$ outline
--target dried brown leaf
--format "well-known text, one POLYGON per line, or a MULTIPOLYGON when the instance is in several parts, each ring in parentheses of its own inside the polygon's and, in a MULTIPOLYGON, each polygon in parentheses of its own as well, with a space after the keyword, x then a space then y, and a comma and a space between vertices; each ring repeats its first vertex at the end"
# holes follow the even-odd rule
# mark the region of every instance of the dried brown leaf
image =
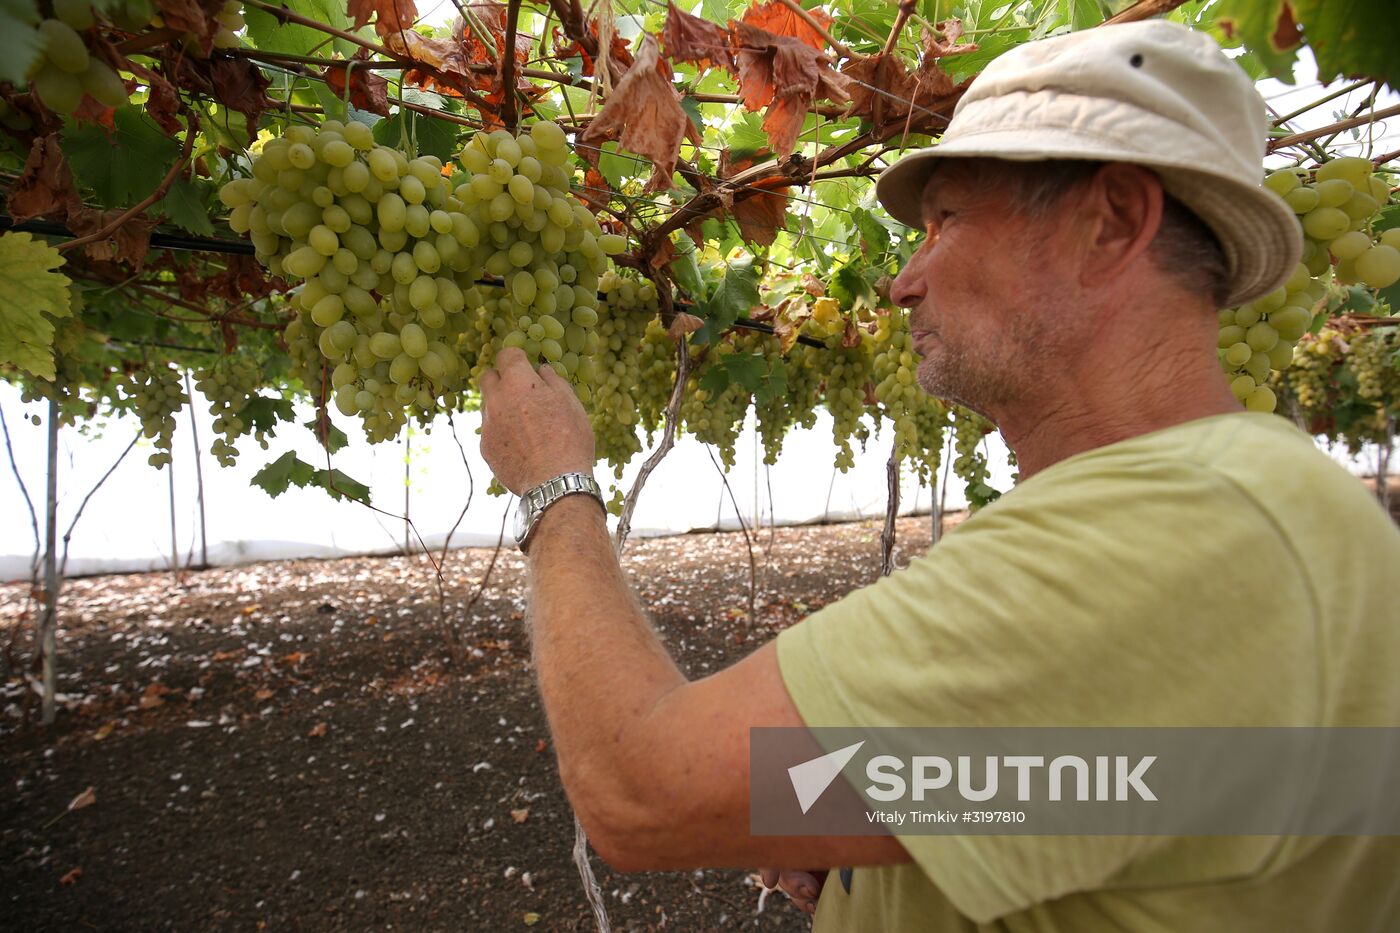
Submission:
POLYGON ((418 19, 418 15, 414 0, 348 0, 347 13, 352 19, 354 29, 360 29, 374 19, 377 33, 382 37, 409 31, 418 19))
POLYGON ((96 803, 95 786, 89 786, 69 803, 67 810, 72 811, 82 809, 92 805, 96 803))
POLYGON ((682 140, 692 125, 679 103, 679 96, 670 80, 668 67, 660 57, 656 37, 647 33, 632 66, 616 85, 601 111, 577 138, 586 158, 596 166, 599 148, 603 142, 616 139, 622 148, 649 158, 653 164, 653 171, 646 186, 647 192, 674 186, 672 176, 682 140))
POLYGON ((818 50, 796 39, 772 33, 743 22, 734 23, 735 49, 739 72, 739 95, 750 112, 768 106, 763 125, 775 152, 784 155, 792 151, 804 119, 814 100, 825 97, 838 102, 848 101, 849 79, 831 68, 830 60, 818 50))
POLYGON ((307 737, 323 737, 327 734, 328 723, 324 721, 320 721, 313 726, 307 733, 307 737))
POLYGON ((351 63, 338 63, 325 69, 324 80, 333 93, 343 98, 347 93, 347 79, 349 102, 357 109, 385 116, 390 115, 387 91, 388 83, 386 78, 374 71, 364 68, 352 67, 351 63))
POLYGON ((21 175, 8 197, 8 211, 16 223, 38 216, 50 215, 63 216, 82 209, 81 198, 76 189, 72 175, 62 153, 58 133, 36 138, 32 144, 21 175))
POLYGON ((240 59, 218 58, 209 61, 209 78, 215 97, 226 106, 244 115, 247 121, 252 138, 256 137, 258 118, 271 103, 264 92, 270 83, 252 61, 240 59))
MULTIPOLYGON (((780 0, 769 0, 769 2, 752 6, 742 17, 742 22, 780 36, 791 37, 817 50, 826 48, 826 39, 806 21, 780 0)), ((808 14, 825 29, 829 28, 833 18, 818 6, 807 10, 808 14)))
POLYGON ((75 884, 78 878, 82 876, 84 870, 80 867, 74 867, 59 878, 59 883, 64 886, 75 884))
POLYGON ((668 14, 662 37, 666 55, 674 62, 691 62, 703 67, 718 66, 732 73, 737 72, 728 32, 723 26, 682 11, 672 2, 668 2, 668 14))
POLYGON ((668 334, 673 341, 679 341, 686 336, 699 330, 705 325, 703 319, 687 312, 677 312, 668 330, 668 334))
POLYGON ((527 808, 522 809, 513 809, 509 812, 513 822, 517 824, 523 824, 528 819, 530 810, 527 808))

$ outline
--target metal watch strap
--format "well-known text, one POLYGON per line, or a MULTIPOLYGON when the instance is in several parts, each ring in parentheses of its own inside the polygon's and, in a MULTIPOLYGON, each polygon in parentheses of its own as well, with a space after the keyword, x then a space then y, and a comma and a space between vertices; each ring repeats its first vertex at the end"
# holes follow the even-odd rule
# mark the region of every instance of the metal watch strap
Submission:
POLYGON ((550 505, 570 495, 584 493, 592 496, 607 513, 600 486, 592 476, 581 472, 569 472, 553 478, 527 491, 524 498, 528 500, 529 516, 529 523, 524 536, 518 543, 522 551, 525 551, 542 514, 550 505))

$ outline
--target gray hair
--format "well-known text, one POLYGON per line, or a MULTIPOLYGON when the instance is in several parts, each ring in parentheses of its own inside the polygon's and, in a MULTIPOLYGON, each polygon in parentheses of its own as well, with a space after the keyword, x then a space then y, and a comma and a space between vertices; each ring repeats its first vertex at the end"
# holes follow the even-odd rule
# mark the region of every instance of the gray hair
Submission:
MULTIPOLYGON (((1208 295, 1216 307, 1222 306, 1229 292, 1229 268, 1224 252, 1216 235, 1198 216, 1181 202, 1164 191, 1163 212, 1159 228, 1150 246, 1149 254, 1157 268, 1173 278, 1186 290, 1208 295)), ((1015 161, 976 158, 966 160, 979 184, 992 184, 1007 191, 1020 214, 1038 222, 1048 219, 1078 186, 1085 183, 1106 163, 1102 161, 1069 159, 1034 161, 1015 161)))

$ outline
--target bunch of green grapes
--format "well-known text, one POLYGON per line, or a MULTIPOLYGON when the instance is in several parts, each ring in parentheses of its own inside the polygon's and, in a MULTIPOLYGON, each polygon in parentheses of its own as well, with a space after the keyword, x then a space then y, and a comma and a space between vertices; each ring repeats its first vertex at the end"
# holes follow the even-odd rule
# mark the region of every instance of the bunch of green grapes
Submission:
POLYGON ((625 465, 642 447, 637 433, 640 421, 639 398, 642 389, 640 370, 644 335, 650 322, 658 316, 659 304, 656 288, 650 280, 637 281, 607 270, 600 279, 599 289, 604 299, 596 334, 589 334, 591 350, 582 358, 579 370, 583 382, 579 387, 580 396, 588 408, 600 459, 606 459, 613 468, 614 476, 620 479, 625 465))
POLYGON ((226 0, 215 19, 219 27, 212 38, 213 47, 222 49, 237 48, 242 44, 236 33, 245 26, 242 5, 238 0, 226 0))
POLYGON ((1293 362, 1295 344, 1311 328, 1314 308, 1326 297, 1326 286, 1311 276, 1306 267, 1300 263, 1284 286, 1254 301, 1235 309, 1222 309, 1219 313, 1218 355, 1223 369, 1230 378, 1230 387, 1234 395, 1251 411, 1272 412, 1276 406, 1275 394, 1268 384, 1271 371, 1284 371, 1293 362))
POLYGON ((867 394, 873 387, 873 362, 872 341, 868 333, 861 331, 861 341, 852 347, 843 346, 841 338, 834 335, 827 338, 827 346, 824 352, 824 379, 823 398, 825 406, 833 420, 833 441, 838 449, 834 464, 843 474, 854 466, 853 438, 863 446, 869 437, 869 429, 863 420, 867 402, 867 394))
POLYGON ((638 412, 638 422, 646 433, 648 444, 652 443, 656 432, 663 427, 665 411, 674 387, 676 372, 676 344, 658 317, 653 317, 647 324, 639 350, 637 387, 632 393, 638 412))
POLYGON ((732 468, 735 463, 735 447, 751 401, 751 393, 736 381, 729 381, 723 390, 716 393, 700 386, 713 368, 722 366, 725 358, 737 352, 731 334, 720 342, 714 344, 689 377, 679 414, 681 424, 700 441, 718 447, 724 468, 732 468))
POLYGON ((1343 441, 1353 453, 1359 453, 1366 444, 1389 442, 1394 418, 1400 413, 1400 337, 1393 326, 1373 326, 1369 330, 1344 321, 1323 328, 1315 335, 1306 335, 1299 345, 1296 364, 1276 379, 1280 391, 1291 400, 1299 422, 1311 433, 1322 435, 1332 442, 1343 441))
POLYGON ((954 474, 964 481, 966 494, 970 507, 975 510, 995 500, 1001 494, 988 483, 990 477, 987 460, 981 449, 983 437, 996 426, 979 414, 961 406, 954 405, 951 411, 954 434, 954 446, 955 458, 952 465, 954 474))
POLYGON ((1351 341, 1351 352, 1345 362, 1357 380, 1356 393, 1358 398, 1384 407, 1384 399, 1392 400, 1392 404, 1400 405, 1400 351, 1395 328, 1375 327, 1354 337, 1351 341))
POLYGON ((784 359, 786 382, 785 392, 772 398, 765 404, 754 404, 759 437, 764 450, 764 463, 770 465, 776 464, 786 434, 795 426, 809 429, 815 426, 821 395, 824 349, 815 348, 796 342, 789 350, 784 359))
POLYGON ((1306 170, 1284 170, 1271 173, 1264 181, 1265 186, 1278 193, 1300 218, 1305 238, 1303 261, 1312 275, 1322 275, 1335 259, 1337 279, 1345 284, 1363 283, 1370 288, 1384 288, 1400 280, 1400 233, 1384 233, 1374 239, 1370 233, 1371 225, 1389 199, 1389 184, 1373 175, 1374 167, 1370 160, 1359 157, 1340 157, 1319 165, 1309 182, 1306 170))
POLYGON ((21 7, 21 14, 29 13, 42 50, 30 68, 29 77, 35 95, 49 109, 61 114, 73 114, 87 94, 108 108, 120 106, 128 100, 127 88, 117 73, 107 64, 91 54, 81 34, 95 25, 92 5, 84 0, 55 0, 53 6, 54 18, 39 19, 31 8, 21 7))
POLYGON ((1296 347, 1293 363, 1285 372, 1275 374, 1273 381, 1275 386, 1290 395, 1297 408, 1310 422, 1312 413, 1323 410, 1328 406, 1334 363, 1334 339, 1343 345, 1345 341, 1335 330, 1324 328, 1316 334, 1305 334, 1296 347))
POLYGON ((360 416, 371 442, 394 437, 412 413, 422 418, 454 407, 468 383, 506 346, 520 347, 536 366, 543 361, 574 382, 597 317, 597 285, 608 255, 624 248, 623 238, 602 233, 594 217, 568 191, 566 137, 555 123, 537 123, 519 137, 503 130, 474 136, 458 157, 464 170, 448 178, 439 160, 428 155, 411 160, 394 148, 377 145, 366 125, 326 120, 319 128, 295 127, 264 145, 252 166, 252 176, 227 183, 220 192, 235 232, 249 232, 259 257, 273 273, 302 282, 297 295, 298 315, 285 336, 300 376, 314 394, 331 393, 341 413, 360 416))
MULTIPOLYGON (((242 413, 254 396, 263 381, 261 370, 254 361, 246 357, 236 357, 219 361, 207 368, 197 371, 194 384, 210 402, 209 413, 214 416, 213 429, 222 436, 212 442, 211 451, 222 467, 233 466, 239 453, 234 445, 236 440, 248 432, 251 427, 242 417, 242 413)), ((258 432, 257 439, 264 450, 269 446, 262 432, 258 432)))
POLYGON ((153 440, 156 451, 149 456, 148 463, 158 468, 168 465, 171 461, 172 438, 176 427, 175 415, 188 400, 179 373, 168 365, 160 364, 147 366, 130 374, 122 386, 124 397, 141 421, 144 437, 153 440))
POLYGON ((917 358, 908 326, 907 312, 897 308, 887 315, 878 317, 874 336, 876 351, 873 362, 873 376, 876 381, 875 396, 883 407, 883 413, 894 423, 896 455, 900 458, 910 460, 920 481, 931 485, 936 477, 942 455, 944 431, 948 418, 947 407, 919 387, 916 377, 917 358))

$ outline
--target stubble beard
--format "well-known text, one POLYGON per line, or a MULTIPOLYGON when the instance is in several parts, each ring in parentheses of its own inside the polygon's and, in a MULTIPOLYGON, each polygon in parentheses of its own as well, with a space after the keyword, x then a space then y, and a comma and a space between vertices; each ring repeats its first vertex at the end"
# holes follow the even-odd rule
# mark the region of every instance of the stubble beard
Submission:
POLYGON ((933 354, 920 360, 916 369, 916 381, 924 391, 935 398, 953 402, 994 420, 993 413, 1003 405, 1012 391, 1007 379, 1008 367, 977 359, 968 353, 949 348, 941 348, 933 354))

